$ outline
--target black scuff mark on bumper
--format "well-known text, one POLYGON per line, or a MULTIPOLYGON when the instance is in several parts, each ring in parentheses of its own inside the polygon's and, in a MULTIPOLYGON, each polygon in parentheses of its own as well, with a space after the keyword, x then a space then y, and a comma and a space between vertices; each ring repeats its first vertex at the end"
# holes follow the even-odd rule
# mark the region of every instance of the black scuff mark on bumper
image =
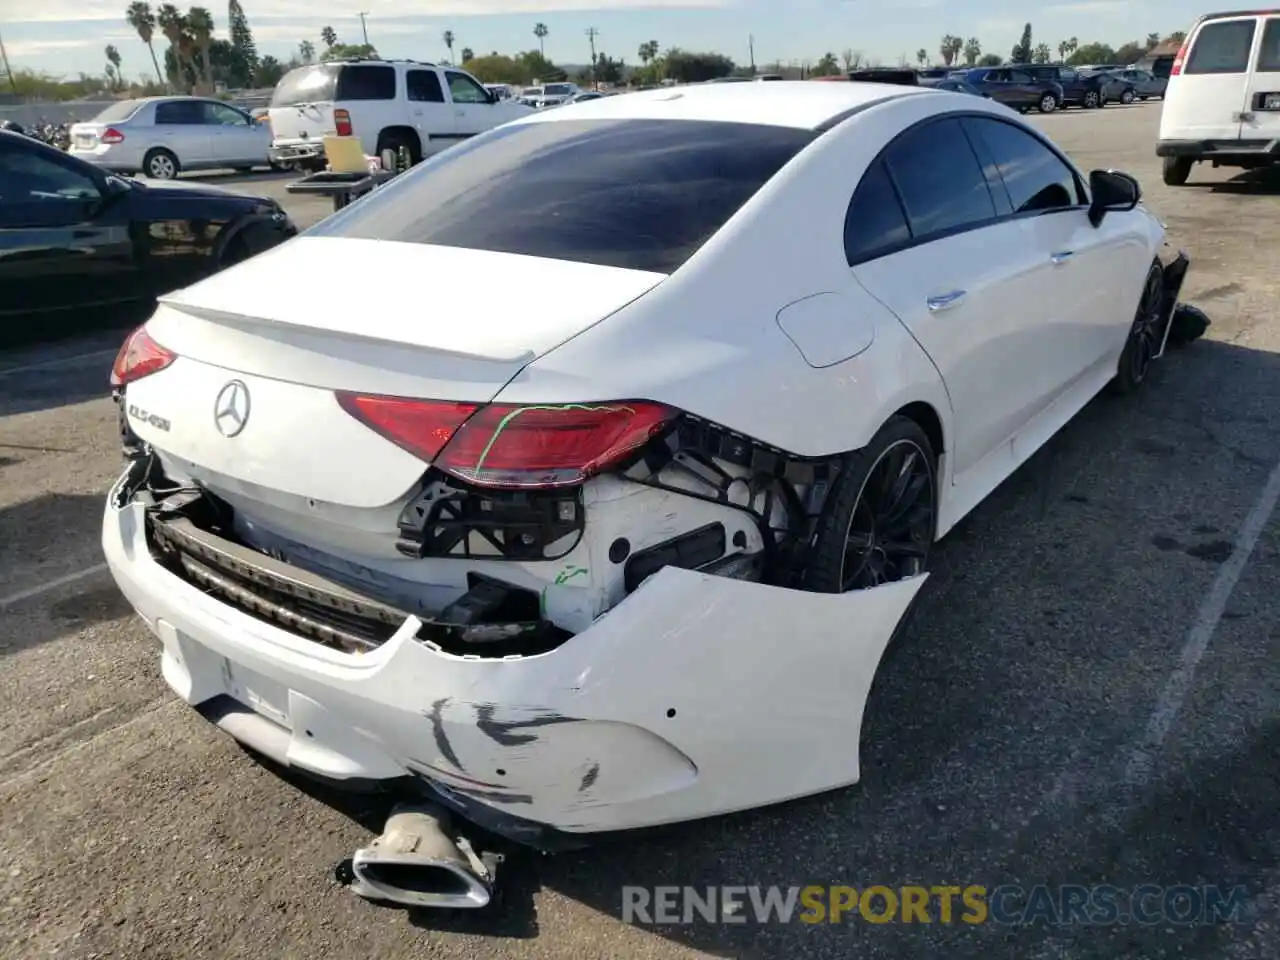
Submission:
POLYGON ((501 721, 494 718, 498 708, 493 704, 477 704, 476 709, 476 726, 486 736, 500 746, 510 747, 526 745, 535 742, 538 738, 537 733, 517 733, 512 731, 531 729, 567 723, 578 722, 579 718, 571 717, 552 712, 547 712, 517 720, 501 721))
POLYGON ((597 762, 593 762, 582 778, 579 788, 579 793, 584 793, 590 789, 597 781, 600 773, 600 764, 597 762))
POLYGON ((460 772, 466 772, 450 742, 443 721, 443 711, 450 702, 450 698, 446 697, 435 701, 426 716, 431 721, 435 745, 441 756, 444 759, 460 772))

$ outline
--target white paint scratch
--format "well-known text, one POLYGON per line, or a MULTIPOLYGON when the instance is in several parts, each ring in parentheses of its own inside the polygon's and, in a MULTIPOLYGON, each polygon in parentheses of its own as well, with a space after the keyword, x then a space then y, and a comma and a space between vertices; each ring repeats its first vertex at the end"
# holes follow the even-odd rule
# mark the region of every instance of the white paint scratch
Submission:
POLYGON ((0 611, 14 605, 98 574, 107 570, 107 564, 101 563, 85 569, 50 580, 40 585, 0 598, 0 611))

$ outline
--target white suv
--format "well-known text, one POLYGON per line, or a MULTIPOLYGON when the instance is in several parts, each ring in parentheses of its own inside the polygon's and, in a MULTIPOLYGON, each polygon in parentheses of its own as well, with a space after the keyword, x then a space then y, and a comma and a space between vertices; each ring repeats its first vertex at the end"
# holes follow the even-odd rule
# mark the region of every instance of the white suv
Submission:
POLYGON ((364 59, 331 61, 297 68, 284 76, 275 89, 268 113, 272 135, 271 160, 319 169, 324 165, 323 140, 325 136, 357 136, 366 155, 380 155, 386 149, 398 151, 403 147, 415 163, 455 143, 532 112, 530 107, 495 97, 467 71, 417 61, 364 59))
POLYGON ((1163 158, 1164 183, 1176 186, 1185 185, 1194 162, 1209 161, 1215 166, 1253 168, 1280 165, 1280 10, 1210 14, 1200 18, 1189 33, 1172 66, 1162 108, 1157 155, 1163 158))

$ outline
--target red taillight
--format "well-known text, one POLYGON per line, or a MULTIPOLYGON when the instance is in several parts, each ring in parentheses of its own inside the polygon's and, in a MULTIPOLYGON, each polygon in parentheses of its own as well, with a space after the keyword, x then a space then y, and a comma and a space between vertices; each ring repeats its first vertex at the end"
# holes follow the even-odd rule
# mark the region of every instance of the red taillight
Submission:
POLYGON ((124 134, 113 127, 108 127, 99 137, 101 143, 108 144, 115 144, 123 142, 125 138, 124 134))
POLYGON ((333 113, 336 134, 341 137, 353 136, 353 127, 350 116, 349 111, 340 108, 334 110, 333 113))
POLYGON ((458 429, 478 408, 479 404, 361 395, 341 392, 336 395, 340 406, 350 415, 408 452, 428 462, 433 460, 458 429))
POLYGON ((667 407, 646 402, 518 406, 498 404, 483 407, 460 428, 441 453, 434 465, 457 477, 480 486, 503 488, 556 487, 578 484, 626 459, 662 430, 675 413, 667 407))
POLYGON ((1180 75, 1183 69, 1189 46, 1189 37, 1182 42, 1176 55, 1170 71, 1171 76, 1180 75))
POLYGON ((177 355, 152 339, 143 326, 136 329, 125 341, 116 358, 111 371, 110 381, 111 387, 120 387, 165 369, 177 359, 177 355))
POLYGON ((664 428, 676 413, 668 407, 648 402, 631 402, 537 405, 482 405, 339 393, 339 403, 348 413, 407 451, 466 482, 492 488, 528 488, 572 486, 625 460, 664 428))

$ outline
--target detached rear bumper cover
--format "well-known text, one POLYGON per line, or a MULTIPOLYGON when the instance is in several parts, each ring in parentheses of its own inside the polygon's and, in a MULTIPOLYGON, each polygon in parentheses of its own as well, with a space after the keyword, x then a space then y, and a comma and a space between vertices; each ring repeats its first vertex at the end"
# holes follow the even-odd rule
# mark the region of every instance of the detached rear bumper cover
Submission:
POLYGON ((119 587, 161 640, 163 677, 192 706, 230 698, 252 709, 218 724, 242 742, 300 770, 342 781, 388 780, 415 774, 464 805, 571 833, 609 832, 692 819, 773 803, 857 782, 859 734, 864 707, 881 654, 927 577, 841 595, 814 594, 665 567, 606 615, 550 653, 492 661, 449 655, 414 638, 418 623, 412 616, 391 640, 366 655, 347 654, 304 639, 221 603, 168 572, 153 559, 146 541, 143 505, 114 506, 119 484, 109 497, 103 530, 104 553, 119 587))

